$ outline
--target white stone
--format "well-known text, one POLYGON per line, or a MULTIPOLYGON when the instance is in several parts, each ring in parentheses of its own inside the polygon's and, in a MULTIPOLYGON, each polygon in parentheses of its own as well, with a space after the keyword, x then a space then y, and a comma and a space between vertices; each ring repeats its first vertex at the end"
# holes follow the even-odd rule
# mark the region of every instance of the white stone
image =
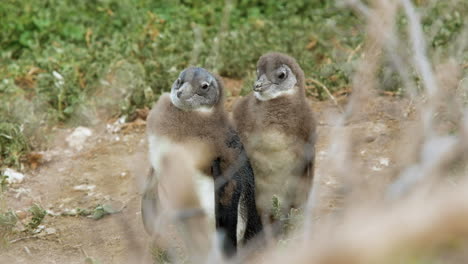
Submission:
POLYGON ((87 139, 93 134, 91 129, 84 127, 79 126, 66 138, 68 145, 78 151, 82 150, 87 139))
POLYGON ((56 229, 54 228, 47 228, 46 227, 45 232, 47 235, 54 234, 56 233, 56 229))
POLYGON ((54 71, 52 72, 54 77, 59 80, 62 81, 64 80, 63 76, 59 73, 56 71, 54 71))
POLYGON ((7 178, 6 181, 11 184, 12 183, 20 183, 24 181, 25 175, 12 169, 9 168, 5 169, 5 170, 3 174, 8 177, 7 178))
POLYGON ((81 184, 83 185, 78 185, 73 187, 74 190, 79 191, 90 191, 95 189, 96 185, 91 185, 81 184))
POLYGON ((380 165, 387 166, 389 166, 389 159, 387 158, 379 158, 379 161, 380 165))

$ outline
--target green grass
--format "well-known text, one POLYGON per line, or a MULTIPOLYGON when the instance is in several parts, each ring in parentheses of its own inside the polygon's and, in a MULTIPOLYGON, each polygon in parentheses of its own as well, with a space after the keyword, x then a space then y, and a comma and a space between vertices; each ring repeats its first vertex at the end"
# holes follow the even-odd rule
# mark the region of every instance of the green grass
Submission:
POLYGON ((11 231, 16 224, 18 220, 18 219, 14 212, 10 211, 5 211, 7 212, 0 212, 0 249, 7 245, 8 243, 9 236, 11 232, 11 231))
POLYGON ((37 204, 33 204, 33 205, 29 210, 32 216, 31 220, 27 225, 27 226, 31 231, 35 229, 40 225, 47 214, 46 210, 44 210, 41 206, 37 204))
MULTIPOLYGON (((360 55, 360 50, 350 59, 350 54, 365 40, 363 21, 349 10, 337 7, 335 1, 317 0, 313 1, 297 0, 211 1, 97 0, 82 1, 60 0, 3 0, 0 9, 0 167, 19 166, 27 151, 40 148, 50 125, 72 125, 93 123, 94 117, 103 113, 108 116, 131 114, 139 107, 150 106, 161 92, 168 90, 179 71, 191 64, 203 66, 227 77, 245 79, 243 93, 249 90, 256 61, 260 55, 268 51, 286 52, 297 58, 307 75, 323 83, 333 92, 349 86, 356 60, 360 55)), ((436 28, 435 34, 430 35, 431 53, 441 56, 449 53, 462 28, 468 9, 462 1, 439 1, 435 6, 419 0, 426 32, 436 28)), ((398 82, 386 82, 385 89, 400 89, 398 82)), ((319 100, 328 98, 320 88, 315 94, 319 100)))

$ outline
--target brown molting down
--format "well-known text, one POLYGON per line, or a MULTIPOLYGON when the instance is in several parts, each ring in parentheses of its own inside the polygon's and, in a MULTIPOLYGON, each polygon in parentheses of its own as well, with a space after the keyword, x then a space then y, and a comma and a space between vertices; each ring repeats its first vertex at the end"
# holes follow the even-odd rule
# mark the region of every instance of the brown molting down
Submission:
POLYGON ((239 153, 233 149, 226 149, 225 144, 230 127, 228 123, 227 117, 223 109, 219 107, 223 102, 217 104, 211 113, 207 113, 194 111, 183 111, 174 106, 171 102, 169 94, 165 93, 160 98, 149 114, 147 125, 147 131, 148 135, 153 135, 162 136, 168 139, 172 142, 176 142, 191 145, 195 148, 205 148, 199 154, 206 158, 206 162, 197 163, 199 169, 209 175, 211 167, 211 161, 215 159, 217 155, 224 157, 222 165, 222 169, 226 168, 226 163, 233 162, 235 158, 239 153))
MULTIPOLYGON (((163 94, 156 105, 151 111, 148 119, 147 130, 148 135, 157 135, 168 139, 172 142, 176 142, 180 144, 191 153, 194 158, 196 168, 207 175, 211 175, 212 161, 221 156, 220 165, 222 171, 227 170, 236 160, 240 153, 240 149, 236 148, 227 148, 226 143, 229 139, 231 127, 223 108, 217 106, 224 104, 221 100, 211 113, 206 113, 194 111, 184 111, 179 109, 172 104, 168 94, 163 94)), ((233 191, 232 183, 230 183, 221 200, 226 205, 231 199, 233 191)))
POLYGON ((305 204, 313 179, 316 132, 316 126, 313 113, 305 96, 304 74, 300 67, 294 59, 281 53, 269 53, 262 56, 257 63, 257 73, 273 72, 282 65, 289 66, 297 81, 292 94, 283 94, 278 97, 264 101, 258 99, 251 93, 238 101, 233 110, 233 118, 237 129, 253 167, 256 179, 256 188, 257 206, 263 217, 268 217, 272 206, 271 195, 278 195, 284 199, 283 204, 287 205, 283 213, 289 212, 290 207, 297 207, 305 204))
MULTIPOLYGON (((207 159, 211 161, 215 158, 208 153, 220 153, 228 163, 233 161, 238 153, 233 153, 231 149, 226 149, 225 144, 229 130, 232 129, 228 121, 226 112, 224 110, 224 87, 219 77, 212 74, 215 78, 219 86, 220 94, 219 99, 213 107, 212 113, 207 113, 196 111, 185 111, 178 108, 172 104, 169 93, 162 94, 159 99, 150 112, 147 121, 147 134, 167 137, 173 142, 192 144, 196 146, 203 144, 208 148, 201 153, 208 155, 207 159)), ((201 164, 200 170, 209 174, 211 164, 201 164)))

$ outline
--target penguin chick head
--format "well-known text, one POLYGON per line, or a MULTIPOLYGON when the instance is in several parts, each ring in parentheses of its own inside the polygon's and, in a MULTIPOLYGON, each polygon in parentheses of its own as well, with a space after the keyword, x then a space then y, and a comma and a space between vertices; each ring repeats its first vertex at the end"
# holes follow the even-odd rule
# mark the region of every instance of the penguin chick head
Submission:
POLYGON ((172 85, 171 94, 171 100, 174 105, 180 109, 187 111, 196 110, 209 110, 220 102, 221 95, 221 85, 217 78, 205 69, 198 67, 189 67, 182 71, 179 76, 172 85))
POLYGON ((255 97, 262 101, 270 100, 281 96, 295 94, 297 91, 298 85, 302 84, 304 78, 304 74, 294 58, 284 54, 278 53, 268 53, 262 56, 261 56, 257 63, 257 79, 253 88, 255 97))

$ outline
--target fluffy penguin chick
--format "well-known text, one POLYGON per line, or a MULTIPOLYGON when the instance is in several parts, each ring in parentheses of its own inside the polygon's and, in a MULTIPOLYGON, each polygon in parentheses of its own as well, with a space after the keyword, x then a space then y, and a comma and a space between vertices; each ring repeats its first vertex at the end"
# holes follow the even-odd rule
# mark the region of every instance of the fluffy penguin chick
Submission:
MULTIPOLYGON (((249 240, 263 229, 260 218, 256 210, 255 197, 255 186, 252 168, 238 136, 229 124, 223 106, 224 97, 222 81, 204 69, 196 67, 191 67, 182 71, 172 87, 170 94, 163 94, 150 112, 147 123, 147 131, 149 142, 150 161, 154 171, 147 180, 148 184, 142 199, 142 214, 145 215, 145 210, 158 212, 156 207, 157 199, 154 194, 155 183, 160 177, 158 169, 161 154, 174 146, 180 146, 189 153, 194 162, 194 166, 198 171, 210 176, 205 178, 214 180, 214 187, 207 187, 203 184, 200 202, 210 201, 209 193, 214 191, 210 199, 214 202, 214 208, 205 209, 209 213, 214 210, 216 228, 223 233, 225 238, 222 243, 225 254, 229 256, 235 253, 237 245, 237 232, 238 216, 241 215, 245 222, 244 240, 249 240)), ((151 234, 151 219, 143 217, 145 226, 151 234)))
POLYGON ((294 59, 284 54, 278 53, 269 53, 261 56, 257 63, 257 79, 254 85, 252 93, 242 99, 234 106, 233 115, 235 124, 253 167, 256 181, 256 198, 258 210, 262 217, 272 219, 272 200, 275 195, 279 200, 283 214, 287 214, 292 207, 297 208, 305 203, 312 185, 313 178, 315 149, 316 127, 312 111, 305 97, 305 83, 303 71, 294 59))

